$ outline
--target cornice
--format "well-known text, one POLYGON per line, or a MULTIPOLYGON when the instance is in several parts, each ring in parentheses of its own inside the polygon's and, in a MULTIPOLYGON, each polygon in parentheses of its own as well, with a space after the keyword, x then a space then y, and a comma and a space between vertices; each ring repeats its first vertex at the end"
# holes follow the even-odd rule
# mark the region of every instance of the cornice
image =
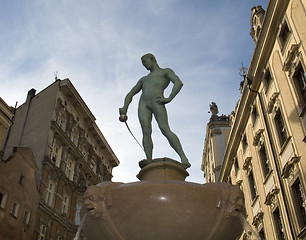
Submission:
MULTIPOLYGON (((259 87, 261 82, 262 71, 266 66, 266 64, 271 54, 276 38, 279 26, 289 3, 289 0, 270 0, 267 9, 264 20, 262 29, 251 60, 248 71, 248 78, 252 80, 252 89, 256 91, 259 87)), ((223 181, 229 173, 233 158, 236 151, 232 150, 238 148, 242 132, 243 132, 248 120, 249 108, 256 96, 256 93, 250 92, 245 83, 237 108, 234 122, 232 126, 227 146, 225 152, 222 166, 218 180, 223 181)))
POLYGON ((269 58, 271 54, 273 47, 275 43, 280 23, 284 15, 288 5, 290 1, 288 0, 270 0, 267 9, 264 20, 262 29, 251 60, 248 71, 248 77, 253 80, 252 86, 254 90, 258 90, 261 80, 262 69, 264 69, 269 58))

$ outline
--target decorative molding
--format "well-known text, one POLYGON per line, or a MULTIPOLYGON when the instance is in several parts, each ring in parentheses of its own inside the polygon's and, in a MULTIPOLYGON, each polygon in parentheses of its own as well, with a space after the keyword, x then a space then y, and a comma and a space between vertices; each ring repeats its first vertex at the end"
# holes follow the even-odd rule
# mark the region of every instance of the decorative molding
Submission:
POLYGON ((274 205, 274 204, 276 201, 276 196, 279 192, 279 189, 275 187, 267 194, 264 204, 265 203, 267 205, 274 205))
POLYGON ((258 228, 263 222, 263 216, 264 214, 261 209, 253 218, 253 220, 252 225, 256 227, 258 230, 258 228))
POLYGON ((248 175, 252 167, 252 161, 251 163, 252 158, 251 157, 247 157, 244 162, 243 167, 243 169, 247 171, 247 175, 248 175))
POLYGON ((301 53, 298 50, 301 45, 301 41, 299 44, 293 44, 288 52, 287 56, 284 63, 283 68, 284 71, 289 71, 289 73, 293 71, 292 70, 295 64, 297 56, 301 53))
POLYGON ((276 99, 271 112, 273 118, 275 118, 278 113, 280 112, 281 106, 280 100, 278 98, 276 99))
POLYGON ((221 135, 222 134, 222 130, 219 128, 215 128, 213 129, 212 129, 210 133, 212 138, 213 136, 217 135, 221 135))
POLYGON ((264 129, 260 129, 256 131, 253 142, 253 145, 256 146, 263 141, 263 134, 262 134, 264 131, 264 129))
POLYGON ((270 98, 268 104, 268 113, 272 113, 273 109, 274 106, 277 101, 278 95, 279 97, 279 92, 274 92, 270 98))
POLYGON ((301 157, 295 156, 291 158, 285 165, 282 170, 282 172, 281 177, 285 179, 289 177, 291 175, 293 175, 294 171, 294 167, 297 162, 299 162, 300 158, 301 157))
POLYGON ((243 180, 242 179, 238 179, 236 182, 236 186, 237 184, 240 188, 241 189, 242 188, 242 184, 243 180))

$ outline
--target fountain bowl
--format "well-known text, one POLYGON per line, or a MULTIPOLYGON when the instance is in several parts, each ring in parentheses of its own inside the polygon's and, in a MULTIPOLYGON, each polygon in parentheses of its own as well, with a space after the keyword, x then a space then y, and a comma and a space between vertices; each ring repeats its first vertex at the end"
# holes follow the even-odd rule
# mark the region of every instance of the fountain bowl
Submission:
POLYGON ((198 184, 182 180, 188 175, 183 167, 172 162, 165 161, 152 163, 141 170, 138 176, 142 181, 129 183, 103 182, 97 185, 88 187, 84 195, 84 205, 82 209, 82 214, 88 213, 81 233, 89 240, 178 240, 202 240, 207 239, 212 240, 225 239, 229 240, 238 238, 243 230, 239 215, 244 208, 242 191, 238 187, 225 183, 214 183, 198 184))

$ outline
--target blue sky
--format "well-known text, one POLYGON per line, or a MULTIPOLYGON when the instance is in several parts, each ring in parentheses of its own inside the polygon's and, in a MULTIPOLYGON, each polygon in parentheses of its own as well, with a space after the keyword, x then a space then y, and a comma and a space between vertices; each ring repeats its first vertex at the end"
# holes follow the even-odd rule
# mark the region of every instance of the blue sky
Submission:
MULTIPOLYGON (((34 87, 38 93, 54 81, 54 72, 58 72, 58 77, 62 79, 69 78, 97 119, 97 123, 121 163, 113 172, 113 181, 131 182, 137 180, 136 176, 139 171, 138 162, 145 158, 143 151, 133 139, 123 124, 118 121, 118 108, 122 106, 125 95, 147 71, 141 64, 140 57, 149 51, 155 55, 161 68, 172 68, 185 85, 175 99, 167 105, 170 125, 173 131, 177 134, 192 165, 188 171, 190 175, 186 180, 200 183, 204 183, 203 173, 200 169, 201 165, 206 126, 210 118, 209 105, 213 100, 219 106, 219 114, 231 114, 240 96, 238 88, 241 78, 238 73, 241 63, 248 66, 255 46, 250 35, 250 27, 251 7, 261 5, 265 10, 269 0, 236 0, 232 1, 220 0, 211 1, 203 0, 44 0, 30 0, 26 1, 14 0, 2 0, 0 10, 0 79, 1 83, 0 95, 9 105, 14 106, 17 100, 19 105, 25 101, 27 91, 34 87)), ((167 157, 178 159, 177 155, 169 145, 153 120, 154 158, 167 157)), ((137 115, 138 95, 133 100, 128 113, 129 118, 128 123, 140 142, 142 137, 137 115)), ((167 94, 172 89, 170 84, 167 94)))

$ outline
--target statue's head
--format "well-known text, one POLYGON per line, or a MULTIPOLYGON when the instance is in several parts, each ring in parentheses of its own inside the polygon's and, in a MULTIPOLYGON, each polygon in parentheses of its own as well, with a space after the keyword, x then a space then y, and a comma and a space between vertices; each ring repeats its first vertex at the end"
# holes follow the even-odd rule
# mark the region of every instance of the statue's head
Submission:
POLYGON ((141 57, 141 60, 145 59, 143 58, 148 58, 152 60, 152 61, 156 63, 157 62, 155 56, 153 54, 149 53, 146 54, 141 57))
POLYGON ((100 188, 96 186, 89 186, 83 196, 84 200, 84 206, 88 214, 94 217, 98 217, 102 216, 103 211, 102 200, 103 202, 103 197, 101 193, 100 188))
POLYGON ((149 53, 141 57, 141 60, 144 67, 148 70, 153 70, 151 69, 155 66, 153 65, 157 65, 157 63, 156 59, 153 54, 149 53))

